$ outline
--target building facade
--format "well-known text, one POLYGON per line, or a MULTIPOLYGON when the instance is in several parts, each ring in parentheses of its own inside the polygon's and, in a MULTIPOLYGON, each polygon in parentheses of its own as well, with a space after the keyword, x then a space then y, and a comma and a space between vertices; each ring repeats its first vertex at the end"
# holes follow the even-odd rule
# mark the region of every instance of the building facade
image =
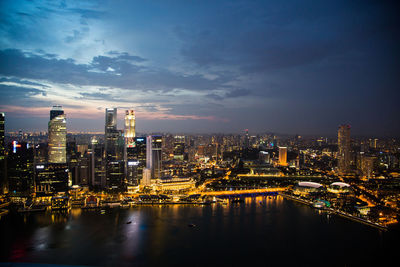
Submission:
POLYGON ((64 164, 67 162, 66 147, 66 132, 67 134, 66 125, 66 118, 60 106, 55 106, 50 112, 50 120, 48 124, 48 139, 49 143, 48 152, 48 163, 60 163, 64 164))
POLYGON ((350 163, 351 159, 350 150, 351 146, 350 133, 350 126, 348 125, 340 125, 338 131, 338 171, 343 174, 348 173, 350 169, 350 163))

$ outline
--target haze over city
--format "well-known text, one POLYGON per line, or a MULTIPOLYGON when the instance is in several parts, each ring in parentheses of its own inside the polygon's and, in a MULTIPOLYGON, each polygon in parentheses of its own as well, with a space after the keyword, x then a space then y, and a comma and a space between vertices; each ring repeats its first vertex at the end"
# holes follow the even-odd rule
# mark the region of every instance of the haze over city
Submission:
POLYGON ((138 131, 157 132, 242 132, 245 128, 254 133, 266 131, 293 134, 335 134, 340 123, 352 124, 352 135, 396 136, 400 135, 399 112, 399 33, 398 4, 394 1, 274 1, 202 1, 197 3, 182 1, 58 1, 42 2, 1 1, 0 6, 0 110, 7 114, 7 131, 46 131, 49 108, 54 105, 63 105, 67 118, 68 131, 104 131, 104 111, 106 107, 135 108, 138 131))

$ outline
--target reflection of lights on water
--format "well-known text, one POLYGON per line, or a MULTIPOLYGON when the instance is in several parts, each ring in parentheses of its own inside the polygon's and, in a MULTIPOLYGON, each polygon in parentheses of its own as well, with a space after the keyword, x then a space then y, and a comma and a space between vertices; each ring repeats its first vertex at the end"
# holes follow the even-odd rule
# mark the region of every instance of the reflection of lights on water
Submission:
POLYGON ((36 250, 44 250, 46 248, 46 244, 44 243, 40 243, 40 244, 36 246, 36 250))
POLYGON ((81 215, 82 211, 82 209, 78 208, 74 208, 72 209, 71 210, 71 215, 75 218, 79 217, 81 215))
POLYGON ((46 241, 49 240, 50 230, 50 228, 48 227, 42 227, 44 228, 39 228, 35 231, 33 235, 32 242, 33 245, 36 250, 45 250, 46 248, 46 241))

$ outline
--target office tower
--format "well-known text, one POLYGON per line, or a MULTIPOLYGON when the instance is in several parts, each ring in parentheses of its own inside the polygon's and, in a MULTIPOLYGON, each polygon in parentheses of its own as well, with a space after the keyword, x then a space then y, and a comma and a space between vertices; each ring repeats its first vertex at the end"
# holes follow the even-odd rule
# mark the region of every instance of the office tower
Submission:
POLYGON ((133 138, 136 136, 135 127, 135 114, 134 110, 126 110, 125 113, 125 138, 133 138))
POLYGON ((158 136, 154 135, 153 137, 152 135, 152 158, 151 175, 152 179, 160 179, 162 175, 162 136, 158 136))
POLYGON ((113 189, 121 189, 123 180, 124 173, 123 150, 123 143, 122 132, 117 130, 117 108, 106 108, 105 117, 105 151, 106 173, 106 186, 113 189))
POLYGON ((162 136, 156 136, 158 135, 150 136, 152 135, 146 137, 146 168, 150 170, 151 172, 151 179, 157 179, 161 178, 161 173, 162 151, 162 136))
POLYGON ((8 191, 7 188, 6 169, 5 148, 5 113, 1 112, 0 113, 0 194, 6 193, 8 191))
POLYGON ((134 165, 132 165, 132 160, 133 160, 131 151, 132 149, 135 145, 135 141, 134 139, 136 135, 135 128, 135 114, 134 110, 127 110, 125 111, 124 136, 124 152, 125 174, 125 184, 130 187, 135 185, 135 181, 134 183, 135 177, 134 178, 133 176, 134 170, 133 172, 134 165), (128 164, 130 159, 131 162, 130 165, 128 164))
POLYGON ((8 160, 7 169, 9 192, 12 196, 29 196, 32 191, 33 193, 33 186, 34 170, 33 166, 34 156, 34 149, 25 142, 13 141, 10 147, 7 160, 8 160))
POLYGON ((340 125, 338 131, 338 171, 341 173, 347 173, 350 169, 350 126, 348 125, 340 125))
POLYGON ((117 141, 118 137, 117 124, 117 110, 116 108, 112 109, 108 108, 106 109, 105 120, 105 158, 109 161, 116 160, 117 158, 117 141))
POLYGON ((91 145, 91 152, 92 150, 91 159, 91 172, 92 172, 91 176, 92 180, 91 184, 96 188, 102 188, 106 186, 106 168, 105 159, 103 158, 104 150, 104 145, 99 143, 98 142, 96 138, 92 138, 91 145))
POLYGON ((368 179, 373 178, 374 163, 376 159, 376 158, 371 156, 367 156, 363 155, 361 159, 361 167, 362 175, 363 177, 368 179))
POLYGON ((5 156, 5 113, 1 112, 0 113, 0 160, 3 160, 5 156))
POLYGON ((178 160, 182 160, 184 159, 185 141, 185 136, 175 136, 174 149, 174 159, 178 160))
POLYGON ((48 161, 50 163, 67 163, 66 152, 66 118, 60 106, 54 106, 50 113, 50 120, 48 124, 48 138, 49 142, 48 161))
POLYGON ((279 147, 279 165, 283 166, 287 166, 287 147, 279 147))
POLYGON ((140 181, 143 177, 143 170, 147 165, 147 141, 145 137, 135 137, 133 143, 127 147, 127 156, 126 154, 127 162, 127 168, 126 183, 128 187, 137 186, 140 184, 140 181))

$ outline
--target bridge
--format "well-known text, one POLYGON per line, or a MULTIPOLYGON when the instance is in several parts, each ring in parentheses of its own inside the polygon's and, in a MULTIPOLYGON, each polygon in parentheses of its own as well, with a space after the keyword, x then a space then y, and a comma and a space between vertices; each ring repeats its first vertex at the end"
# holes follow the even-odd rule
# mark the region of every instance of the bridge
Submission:
POLYGON ((264 195, 271 195, 279 193, 277 192, 282 192, 287 190, 287 187, 274 187, 276 188, 272 188, 252 189, 242 190, 222 191, 198 192, 200 193, 200 194, 208 196, 231 197, 229 196, 236 197, 243 196, 243 197, 247 196, 264 195))

